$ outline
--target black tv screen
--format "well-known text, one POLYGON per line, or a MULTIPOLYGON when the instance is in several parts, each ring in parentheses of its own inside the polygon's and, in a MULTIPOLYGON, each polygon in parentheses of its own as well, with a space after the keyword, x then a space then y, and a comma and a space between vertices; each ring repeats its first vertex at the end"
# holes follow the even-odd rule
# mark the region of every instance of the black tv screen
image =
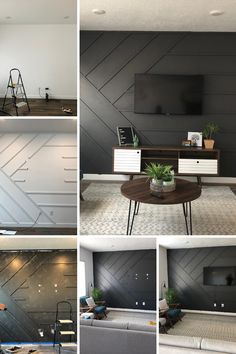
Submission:
POLYGON ((146 74, 135 74, 135 79, 134 112, 137 113, 156 114, 195 115, 202 115, 202 97, 204 82, 204 77, 201 75, 168 75, 146 74))
POLYGON ((204 277, 203 281, 204 285, 208 285, 219 286, 219 285, 224 286, 235 286, 236 284, 236 267, 205 267, 204 270, 204 277))

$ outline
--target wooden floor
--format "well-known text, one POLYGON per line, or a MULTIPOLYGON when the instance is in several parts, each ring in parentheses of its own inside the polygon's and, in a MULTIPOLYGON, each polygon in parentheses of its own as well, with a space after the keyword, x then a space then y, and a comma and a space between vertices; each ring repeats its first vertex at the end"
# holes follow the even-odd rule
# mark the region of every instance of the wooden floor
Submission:
POLYGON ((35 228, 37 227, 32 228, 28 227, 28 228, 21 227, 23 228, 12 228, 1 226, 1 229, 4 229, 9 231, 12 230, 17 231, 16 235, 33 235, 31 236, 38 235, 49 235, 47 236, 54 235, 76 235, 77 233, 77 229, 75 228, 35 228))
MULTIPOLYGON (((38 354, 58 354, 59 350, 58 347, 53 348, 53 346, 51 345, 44 345, 26 344, 28 345, 23 344, 19 344, 20 348, 21 347, 23 348, 17 353, 22 354, 28 354, 29 352, 29 350, 37 350, 33 353, 38 354)), ((76 348, 77 347, 73 348, 68 347, 66 348, 61 349, 61 353, 63 354, 65 353, 70 354, 78 353, 76 348)), ((4 349, 8 349, 11 348, 15 346, 15 344, 11 346, 2 345, 3 350, 4 349)), ((5 353, 7 354, 6 350, 5 353)))
MULTIPOLYGON (((43 99, 29 99, 30 111, 29 113, 26 105, 25 107, 19 108, 18 113, 19 111, 19 116, 65 116, 69 117, 73 116, 77 116, 77 100, 56 100, 52 99, 47 102, 43 99), (71 108, 72 110, 72 114, 68 114, 63 112, 61 108, 63 107, 66 108, 71 108)), ((13 105, 9 105, 4 108, 4 109, 7 113, 13 116, 17 116, 14 107, 11 106, 13 105)), ((1 98, 0 101, 0 109, 2 106, 3 101, 1 98)))

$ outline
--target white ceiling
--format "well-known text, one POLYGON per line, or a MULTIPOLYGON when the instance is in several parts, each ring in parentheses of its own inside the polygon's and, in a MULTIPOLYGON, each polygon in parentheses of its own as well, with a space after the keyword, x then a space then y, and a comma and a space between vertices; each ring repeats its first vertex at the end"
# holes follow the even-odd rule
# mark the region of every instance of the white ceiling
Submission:
POLYGON ((11 236, 12 237, 6 237, 2 236, 4 237, 0 237, 0 251, 7 250, 40 250, 63 249, 76 249, 77 245, 77 241, 76 237, 72 237, 68 236, 64 237, 43 237, 39 238, 35 237, 18 237, 20 236, 15 237, 11 236))
POLYGON ((207 247, 229 246, 236 246, 236 238, 234 237, 204 237, 206 236, 200 237, 181 237, 177 236, 179 237, 158 237, 160 246, 162 246, 168 249, 194 248, 207 247))
POLYGON ((58 133, 76 133, 77 125, 77 119, 56 119, 52 118, 48 119, 26 118, 25 119, 19 118, 12 118, 8 117, 8 118, 2 116, 0 119, 0 134, 5 133, 38 133, 36 132, 45 133, 51 133, 49 132, 58 133))
POLYGON ((115 1, 107 0, 80 0, 80 17, 81 29, 86 30, 119 30, 142 31, 218 31, 223 32, 228 31, 232 32, 236 31, 236 0, 128 0, 119 0, 115 1), (223 15, 214 17, 209 15, 210 10, 220 10, 225 11, 223 15), (106 11, 106 15, 96 15, 92 13, 92 9, 102 9, 106 11))
POLYGON ((156 249, 156 239, 147 237, 141 238, 113 237, 109 238, 109 237, 104 238, 102 237, 91 237, 85 236, 87 237, 80 237, 80 243, 81 247, 85 248, 93 252, 119 251, 137 250, 156 249))
POLYGON ((0 24, 75 24, 77 15, 77 0, 0 0, 0 24), (67 15, 70 18, 64 19, 67 15), (7 17, 11 17, 11 19, 7 19, 7 17))

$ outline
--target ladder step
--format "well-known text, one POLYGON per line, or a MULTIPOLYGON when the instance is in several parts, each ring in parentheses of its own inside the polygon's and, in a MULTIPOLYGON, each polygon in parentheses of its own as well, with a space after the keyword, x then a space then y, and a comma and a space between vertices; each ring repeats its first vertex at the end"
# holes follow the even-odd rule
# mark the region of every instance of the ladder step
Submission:
POLYGON ((59 319, 58 322, 62 324, 66 324, 73 323, 73 320, 67 319, 59 319))
POLYGON ((17 98, 21 98, 24 97, 24 93, 20 93, 14 96, 17 98))
POLYGON ((73 331, 60 331, 58 332, 62 335, 73 335, 76 333, 73 331))
POLYGON ((23 86, 22 84, 12 84, 14 85, 10 85, 7 87, 12 88, 19 88, 23 86))
POLYGON ((18 108, 22 107, 26 105, 27 105, 27 103, 22 101, 22 102, 17 103, 16 106, 18 108))
POLYGON ((59 346, 62 347, 77 347, 77 343, 73 343, 69 342, 70 343, 60 343, 59 346))

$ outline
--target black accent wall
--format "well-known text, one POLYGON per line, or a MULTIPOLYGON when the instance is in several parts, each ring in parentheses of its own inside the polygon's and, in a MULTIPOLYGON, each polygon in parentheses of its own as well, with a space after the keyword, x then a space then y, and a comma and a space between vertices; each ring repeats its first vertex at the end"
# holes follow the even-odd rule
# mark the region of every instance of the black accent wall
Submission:
MULTIPOLYGON (((53 337, 51 331, 51 327, 55 321, 56 309, 57 302, 64 300, 71 302, 73 309, 74 320, 76 321, 76 252, 72 251, 30 252, 0 252, 0 302, 7 305, 7 311, 0 311, 0 337, 2 342, 26 341, 27 342, 52 341, 53 337), (39 336, 38 329, 44 330, 44 337, 39 336)), ((68 312, 65 312, 61 315, 67 317, 68 312)), ((67 309, 62 308, 63 312, 67 309)))
POLYGON ((94 273, 94 286, 100 288, 104 291, 104 299, 108 307, 125 308, 149 310, 156 310, 156 250, 143 250, 141 251, 104 252, 93 253, 94 273), (137 301, 139 305, 135 305, 137 301), (144 301, 146 305, 142 305, 144 301))
POLYGON ((100 32, 86 31, 81 33, 81 167, 84 173, 112 173, 112 146, 117 145, 116 127, 133 125, 140 138, 142 144, 167 145, 180 145, 182 140, 186 139, 188 131, 201 131, 207 122, 213 121, 220 125, 220 131, 216 136, 216 146, 222 150, 221 159, 221 176, 236 176, 236 164, 231 162, 236 160, 236 33, 182 33, 128 32, 100 32), (201 116, 168 116, 141 114, 135 114, 133 105, 134 99, 134 73, 183 74, 201 74, 205 76, 206 87, 204 96, 205 106, 205 113, 201 116))
POLYGON ((226 312, 236 312, 236 286, 209 286, 203 285, 203 268, 210 266, 236 266, 236 247, 215 247, 213 248, 202 248, 186 249, 168 250, 167 254, 168 260, 168 269, 169 287, 174 288, 178 294, 178 299, 183 308, 194 310, 225 311, 226 312), (214 303, 216 303, 217 307, 214 307, 214 303), (220 306, 224 303, 224 307, 220 306))

